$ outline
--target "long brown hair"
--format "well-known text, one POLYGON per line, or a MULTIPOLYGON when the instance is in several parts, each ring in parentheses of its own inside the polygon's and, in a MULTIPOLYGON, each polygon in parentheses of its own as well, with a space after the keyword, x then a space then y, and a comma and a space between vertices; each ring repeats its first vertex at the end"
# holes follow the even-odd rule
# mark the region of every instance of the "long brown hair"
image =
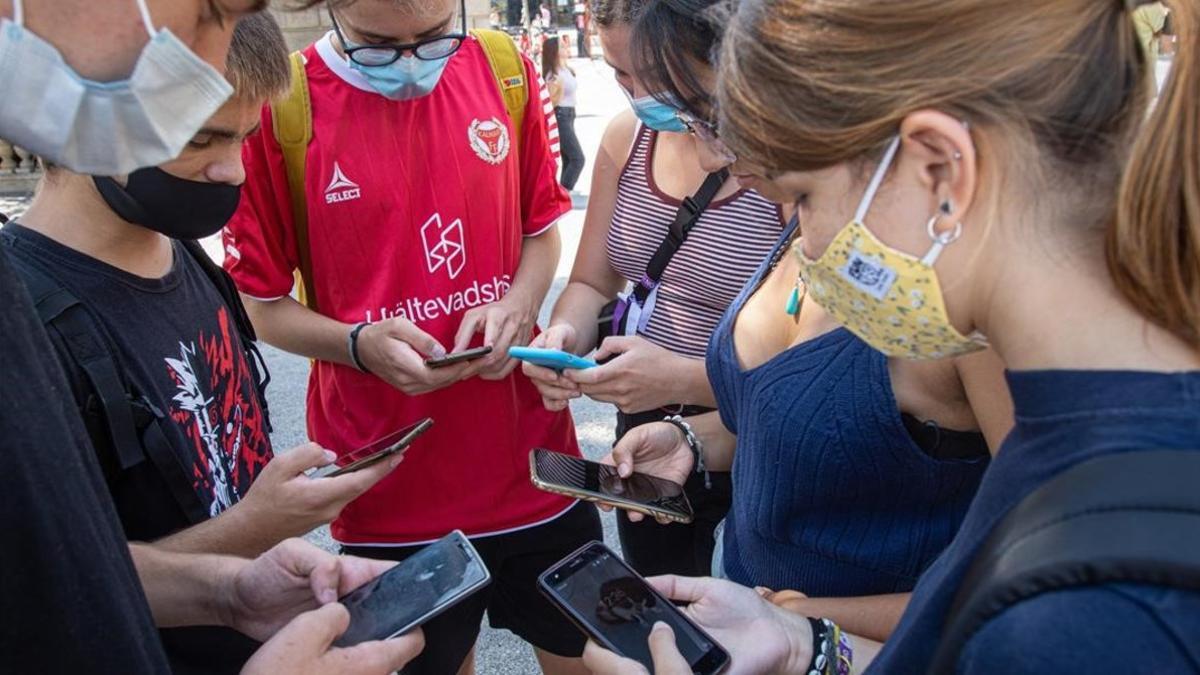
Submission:
POLYGON ((548 80, 556 76, 560 66, 560 40, 558 36, 550 36, 543 41, 541 55, 541 70, 543 78, 548 80))
POLYGON ((722 138, 740 158, 772 170, 811 170, 871 156, 883 148, 909 113, 933 107, 972 123, 979 150, 981 179, 994 187, 1010 180, 1073 196, 1072 215, 1084 226, 1104 225, 1108 268, 1120 293, 1145 316, 1200 350, 1200 65, 1197 61, 1198 14, 1192 0, 1170 2, 1180 46, 1167 84, 1149 121, 1145 113, 1153 95, 1153 70, 1136 37, 1130 10, 1147 0, 910 0, 884 3, 861 0, 743 0, 730 19, 723 47, 718 102, 722 138), (1013 154, 1010 162, 1000 161, 1004 150, 988 143, 986 130, 996 130, 1013 154))

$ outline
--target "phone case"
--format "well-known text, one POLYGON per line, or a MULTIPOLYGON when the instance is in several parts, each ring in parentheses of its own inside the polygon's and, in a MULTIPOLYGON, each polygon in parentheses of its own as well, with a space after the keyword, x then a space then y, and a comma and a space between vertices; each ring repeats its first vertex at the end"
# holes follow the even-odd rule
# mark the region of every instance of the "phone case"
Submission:
POLYGON ((625 510, 634 511, 650 517, 661 516, 673 522, 683 524, 689 524, 694 521, 694 517, 687 517, 677 513, 653 508, 640 503, 596 494, 568 486, 544 481, 539 476, 537 471, 535 450, 529 454, 531 481, 538 489, 548 492, 595 503, 601 503, 625 510))
POLYGON ((560 371, 566 369, 585 369, 592 368, 598 365, 595 361, 558 350, 523 347, 509 347, 509 357, 532 363, 536 365, 560 371))

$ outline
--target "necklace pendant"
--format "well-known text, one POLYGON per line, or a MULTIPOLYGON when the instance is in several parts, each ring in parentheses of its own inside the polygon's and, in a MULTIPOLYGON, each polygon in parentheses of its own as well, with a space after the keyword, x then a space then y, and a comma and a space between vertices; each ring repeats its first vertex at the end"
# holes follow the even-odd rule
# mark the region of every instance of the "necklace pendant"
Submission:
POLYGON ((792 290, 790 294, 785 308, 788 315, 795 317, 799 312, 801 304, 799 287, 798 283, 792 290))

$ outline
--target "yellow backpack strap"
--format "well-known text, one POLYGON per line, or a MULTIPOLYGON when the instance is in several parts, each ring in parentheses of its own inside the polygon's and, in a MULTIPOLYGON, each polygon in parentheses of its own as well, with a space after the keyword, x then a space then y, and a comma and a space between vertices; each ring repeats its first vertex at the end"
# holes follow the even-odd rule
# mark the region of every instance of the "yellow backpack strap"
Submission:
POLYGON ((293 52, 290 57, 291 71, 291 86, 287 97, 272 104, 272 114, 274 135, 280 146, 284 159, 299 259, 299 266, 296 272, 300 302, 315 310, 316 300, 312 279, 311 252, 309 244, 305 182, 307 149, 313 135, 311 102, 305 67, 305 59, 300 52, 293 52))
POLYGON ((528 102, 530 87, 527 85, 524 64, 519 51, 509 35, 500 31, 485 29, 472 29, 471 33, 480 43, 495 77, 509 114, 513 122, 515 132, 519 137, 522 131, 526 107, 528 102))

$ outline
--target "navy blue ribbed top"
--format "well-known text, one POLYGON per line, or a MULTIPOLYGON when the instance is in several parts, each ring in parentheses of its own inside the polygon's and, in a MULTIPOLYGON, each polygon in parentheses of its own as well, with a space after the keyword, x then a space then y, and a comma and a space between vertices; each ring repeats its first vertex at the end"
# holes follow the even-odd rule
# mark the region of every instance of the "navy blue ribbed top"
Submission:
POLYGON ((815 596, 854 596, 907 591, 955 535, 987 465, 986 459, 940 461, 923 452, 907 433, 893 394, 885 357, 845 329, 838 329, 786 350, 755 369, 740 368, 732 336, 736 316, 778 258, 791 234, 791 226, 724 316, 709 345, 708 372, 724 424, 738 436, 733 472, 733 504, 726 521, 723 554, 726 574, 738 583, 796 590, 815 596))
MULTIPOLYGON (((920 581, 901 621, 870 670, 879 674, 927 672, 949 610, 975 555, 995 526, 1029 493, 1070 467, 1104 455, 1157 449, 1200 450, 1200 372, 1058 371, 1009 371, 1008 382, 1015 406, 1016 425, 1001 447, 957 537, 920 581)), ((994 617, 963 645, 956 672, 968 675, 1043 673, 1200 673, 1200 592, 1129 583, 1112 583, 1058 590, 1023 601, 994 617)))

